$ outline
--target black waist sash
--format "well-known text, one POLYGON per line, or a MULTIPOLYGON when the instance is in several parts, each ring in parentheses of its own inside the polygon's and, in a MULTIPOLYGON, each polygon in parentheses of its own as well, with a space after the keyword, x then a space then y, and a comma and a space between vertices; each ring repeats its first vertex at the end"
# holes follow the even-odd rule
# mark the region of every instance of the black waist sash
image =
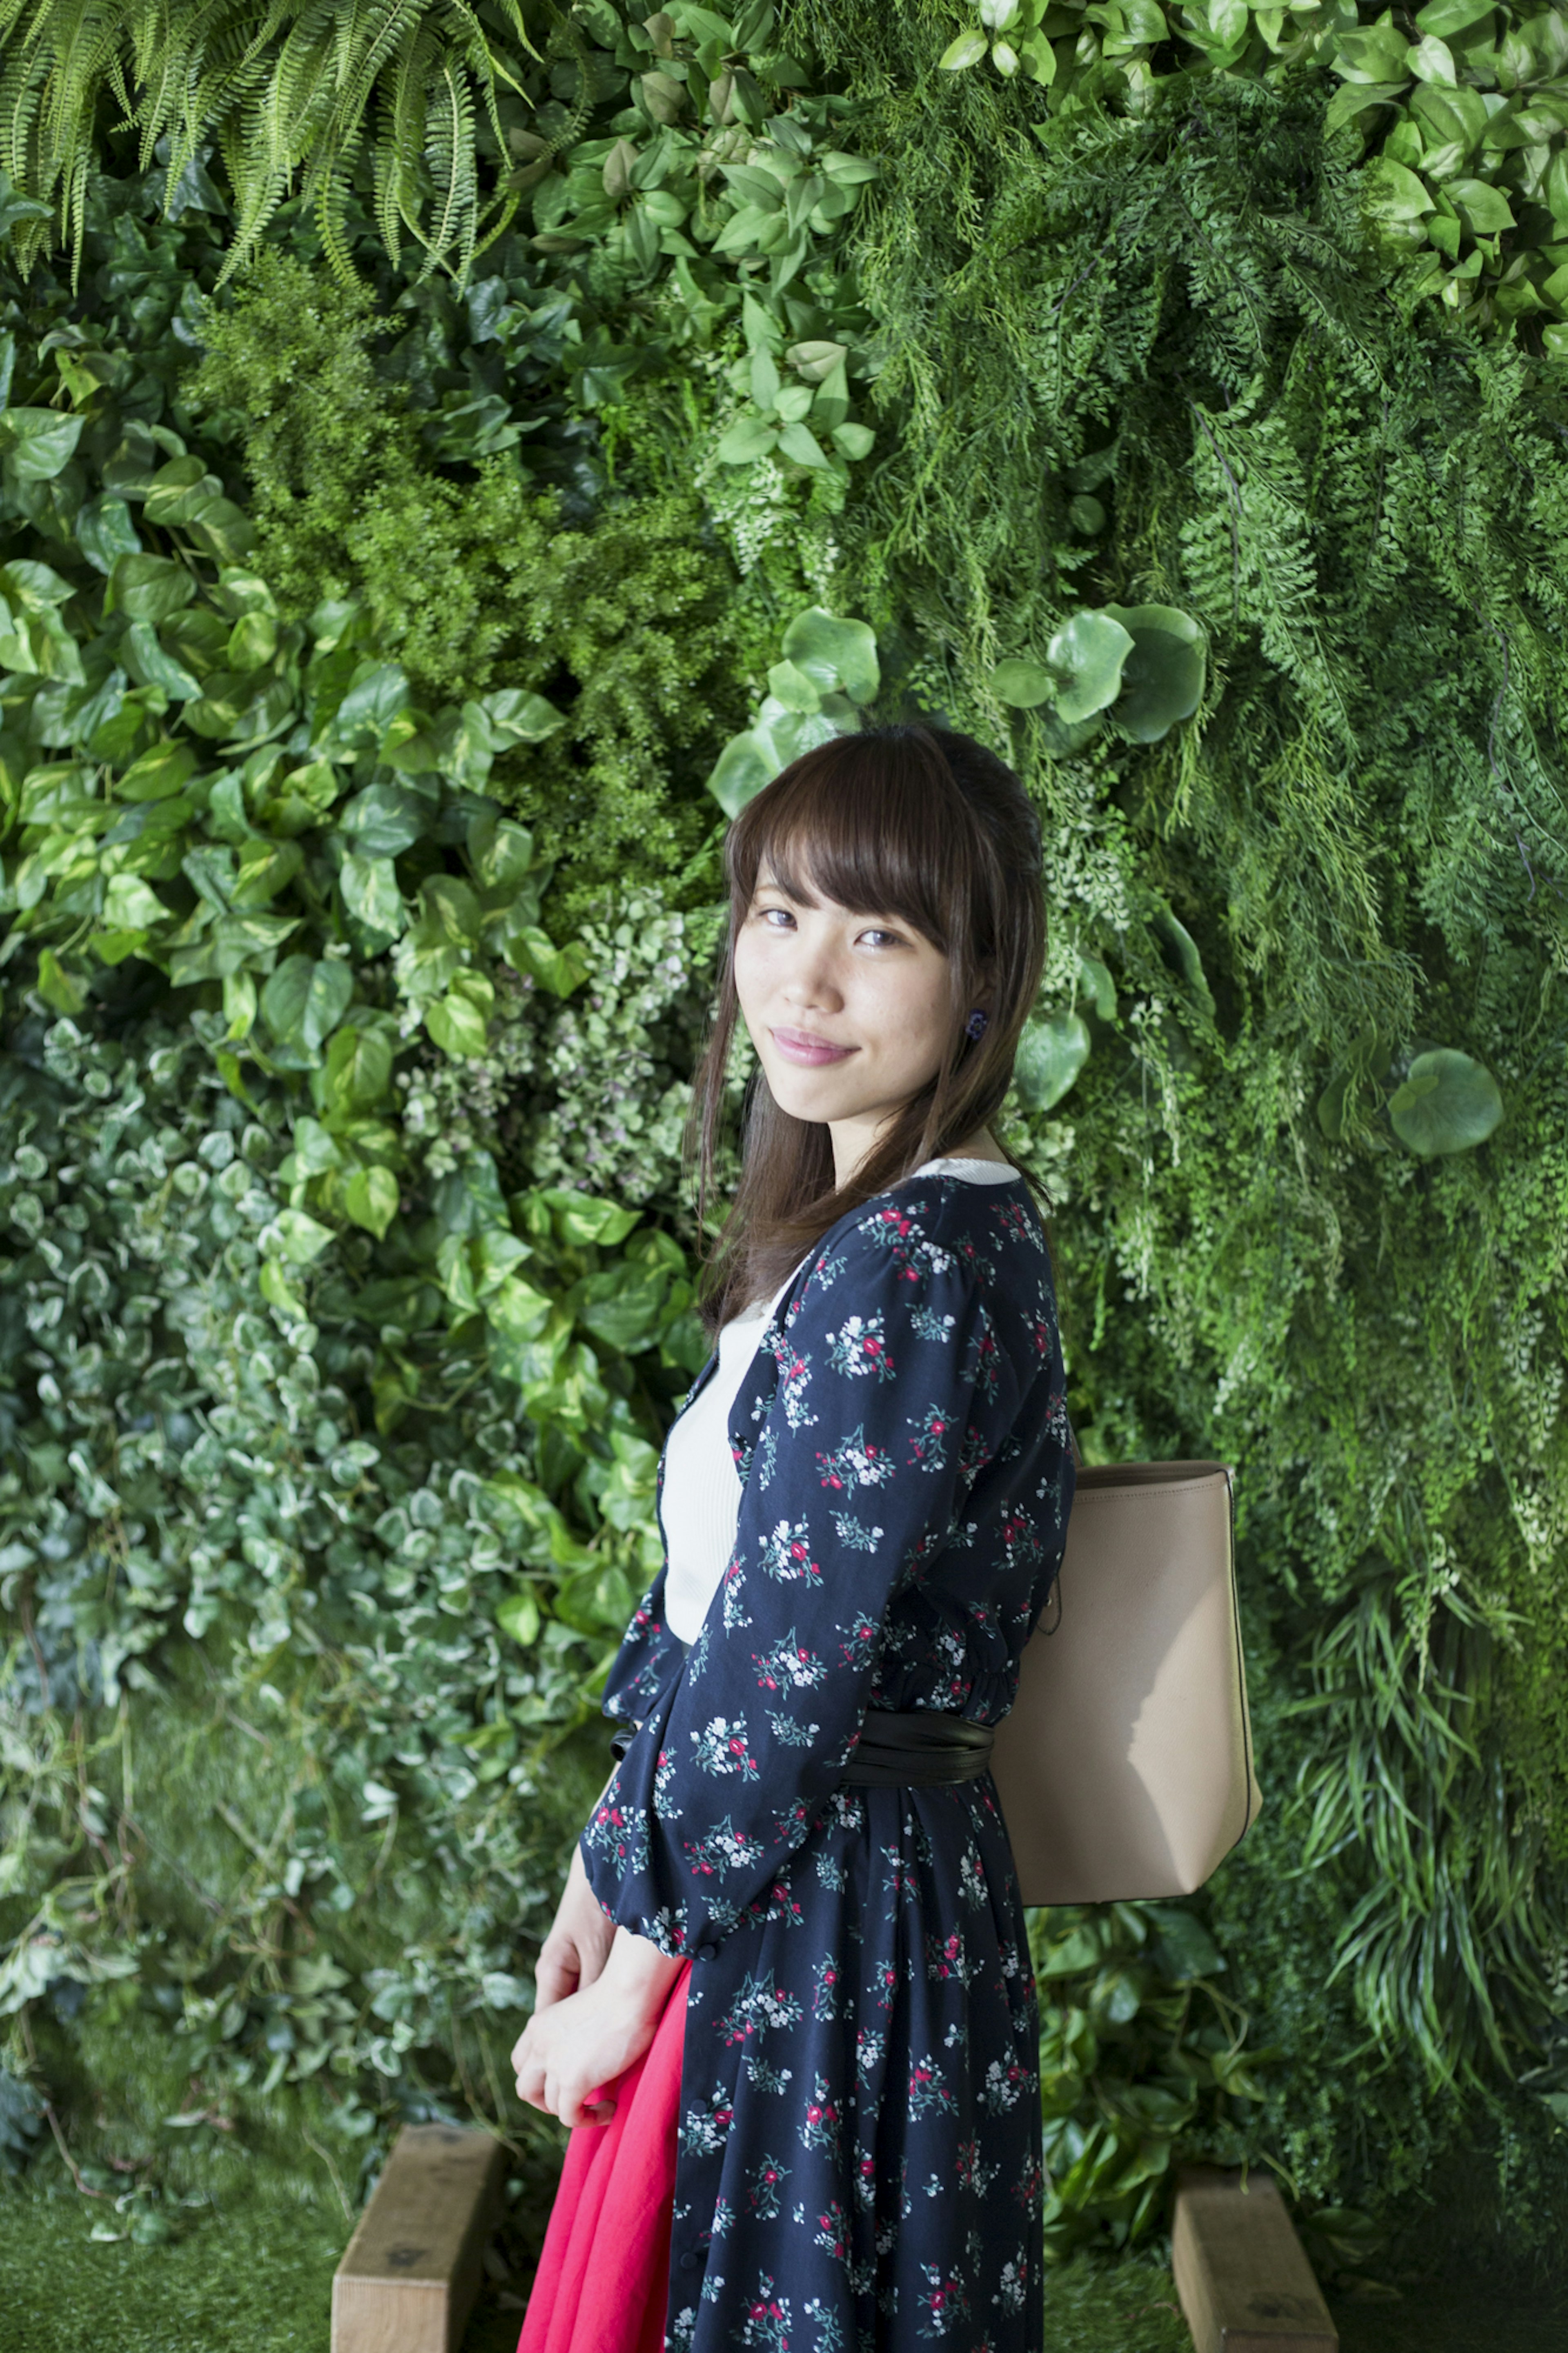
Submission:
MULTIPOLYGON (((871 1706, 865 1715, 860 1739, 840 1781, 847 1787, 925 1787, 961 1784, 975 1779, 988 1770, 996 1728, 933 1710, 894 1711, 871 1706)), ((611 1748, 617 1760, 626 1753, 638 1725, 619 1725, 612 1736, 611 1748)), ((672 1635, 668 1638, 684 1652, 690 1647, 672 1635)))
POLYGON ((989 1768, 995 1728, 933 1710, 891 1711, 873 1707, 867 1712, 859 1742, 841 1780, 848 1787, 922 1787, 964 1783, 978 1778, 989 1768))

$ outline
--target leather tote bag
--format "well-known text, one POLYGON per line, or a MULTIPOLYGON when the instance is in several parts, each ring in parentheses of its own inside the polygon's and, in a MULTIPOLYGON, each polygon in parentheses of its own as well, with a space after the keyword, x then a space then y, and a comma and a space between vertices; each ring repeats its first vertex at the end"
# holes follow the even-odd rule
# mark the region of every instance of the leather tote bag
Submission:
POLYGON ((1080 1467, 1058 1585, 1025 1651, 1016 1704, 997 1728, 991 1763, 1026 1905, 1175 1897, 1195 1892, 1243 1835, 1258 1810, 1235 1581, 1231 1475, 1226 1465, 1201 1461, 1080 1467))

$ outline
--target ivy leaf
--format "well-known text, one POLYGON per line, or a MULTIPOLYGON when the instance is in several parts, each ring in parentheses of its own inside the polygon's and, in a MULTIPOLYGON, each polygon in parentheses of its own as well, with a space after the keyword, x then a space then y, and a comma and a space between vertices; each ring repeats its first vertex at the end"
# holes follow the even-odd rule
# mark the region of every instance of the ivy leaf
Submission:
POLYGON ((486 1009, 471 985, 481 977, 477 975, 458 974, 446 995, 426 1008, 424 1018, 427 1030, 437 1044, 452 1056, 477 1059, 484 1054, 488 1040, 486 1009), (471 984, 467 989, 458 985, 464 981, 471 984))
POLYGON ((422 795, 411 787, 378 783, 369 786, 345 804, 338 817, 338 828, 352 839, 354 855, 364 860, 389 860, 421 839, 431 821, 431 808, 422 795))
POLYGON ((406 922, 406 910, 391 859, 350 854, 343 860, 338 877, 345 905, 351 914, 371 931, 394 937, 401 934, 406 922))
POLYGON ((1405 1080, 1389 1102, 1389 1115, 1395 1133, 1410 1150, 1424 1157, 1449 1155, 1475 1148, 1493 1133, 1503 1118, 1503 1100, 1494 1077, 1481 1063, 1456 1050, 1438 1049, 1415 1057, 1405 1080))
POLYGON ((80 1013, 89 1000, 86 987, 58 959, 52 949, 45 948, 39 955, 37 985, 39 996, 57 1011, 68 1017, 80 1013))
POLYGON ((288 957, 268 980, 260 997, 261 1010, 273 1032, 279 1039, 298 1043, 312 1053, 318 1050, 343 1016, 353 997, 353 975, 347 961, 338 958, 317 961, 300 954, 288 957))
POLYGON ((399 1189, 395 1176, 381 1166, 357 1169, 342 1187, 343 1211, 356 1224, 373 1233, 378 1240, 384 1239, 399 1205, 399 1189))
POLYGON ((334 1035, 328 1047, 324 1077, 325 1096, 335 1109, 364 1111, 378 1102, 385 1092, 391 1078, 393 1052, 389 1039, 379 1030, 359 1027, 334 1035))
POLYGON ((132 620, 155 625, 185 607, 195 594, 195 582, 186 566, 172 559, 147 554, 126 554, 116 559, 110 576, 105 611, 121 610, 132 620))
POLYGON ((143 933, 166 921, 169 911, 146 882, 125 873, 111 876, 106 889, 102 920, 109 928, 143 933))
POLYGON ((7 474, 19 482, 40 482, 57 478, 75 453, 85 422, 84 417, 47 408, 23 406, 0 410, 0 450, 7 474))
POLYGON ((262 1246, 265 1250, 269 1241, 275 1241, 278 1253, 293 1265, 308 1264, 318 1256, 333 1240, 332 1230, 300 1209, 288 1208, 281 1211, 262 1234, 262 1246))

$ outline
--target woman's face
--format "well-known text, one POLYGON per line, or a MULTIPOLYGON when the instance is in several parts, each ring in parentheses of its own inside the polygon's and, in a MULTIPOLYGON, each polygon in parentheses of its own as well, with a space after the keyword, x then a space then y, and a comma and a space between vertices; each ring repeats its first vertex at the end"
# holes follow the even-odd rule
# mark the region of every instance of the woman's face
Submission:
POLYGON ((935 1077, 951 1023, 949 959, 900 918, 853 912, 826 898, 795 896, 763 866, 735 944, 734 972, 741 1011, 775 1101, 785 1113, 832 1129, 837 1182, 842 1185, 872 1147, 882 1126, 935 1077))

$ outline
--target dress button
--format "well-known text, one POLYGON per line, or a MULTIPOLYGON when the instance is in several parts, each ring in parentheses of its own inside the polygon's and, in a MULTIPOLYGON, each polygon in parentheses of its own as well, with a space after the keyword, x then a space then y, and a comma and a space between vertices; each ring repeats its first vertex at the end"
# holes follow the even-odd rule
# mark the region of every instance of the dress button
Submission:
POLYGON ((716 1957, 718 1947, 711 1943, 703 1943, 696 1948, 695 1957, 702 1962, 710 1961, 716 1957))
POLYGON ((689 2251, 679 2258, 679 2268, 684 2272, 690 2271, 698 2266, 700 2259, 696 2253, 689 2251))

